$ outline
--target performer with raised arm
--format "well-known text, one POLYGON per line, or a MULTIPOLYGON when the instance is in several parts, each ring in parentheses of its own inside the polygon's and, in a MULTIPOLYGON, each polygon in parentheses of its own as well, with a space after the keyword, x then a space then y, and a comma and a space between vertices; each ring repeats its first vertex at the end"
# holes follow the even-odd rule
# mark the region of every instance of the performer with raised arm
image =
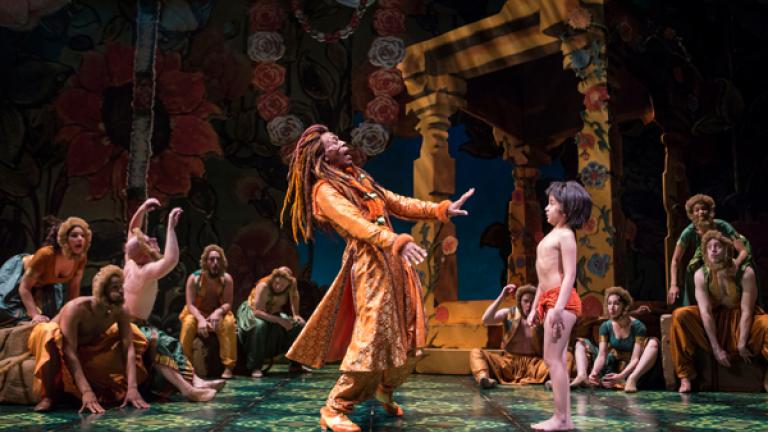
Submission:
POLYGON ((415 220, 438 219, 445 222, 452 216, 469 214, 460 208, 474 192, 472 188, 457 201, 427 202, 401 196, 386 190, 354 163, 347 144, 323 125, 312 125, 303 132, 291 154, 287 192, 282 213, 290 218, 294 239, 312 240, 315 225, 332 228, 346 240, 340 272, 288 353, 290 359, 319 369, 327 361, 341 360, 341 375, 321 411, 321 428, 339 431, 360 431, 359 427, 346 416, 356 404, 374 396, 390 415, 403 416, 403 409, 393 400, 393 391, 405 381, 414 367, 418 349, 425 345, 425 320, 419 279, 412 266, 424 261, 426 253, 409 234, 394 234, 389 218, 393 216, 415 220))
POLYGON ((544 359, 549 369, 554 399, 554 412, 552 418, 531 426, 536 430, 568 430, 573 429, 570 410, 570 392, 568 371, 566 367, 567 348, 572 330, 577 318, 581 313, 581 301, 575 287, 577 260, 577 246, 574 230, 579 228, 590 218, 592 206, 591 198, 585 189, 575 181, 553 182, 546 191, 548 198, 548 204, 545 208, 547 222, 554 227, 537 245, 536 268, 539 283, 532 310, 528 318, 528 324, 533 326, 537 313, 544 324, 544 359))
POLYGON ((156 239, 149 237, 141 231, 142 220, 147 212, 159 207, 159 201, 151 198, 142 204, 133 216, 128 227, 128 239, 125 246, 125 299, 126 307, 133 320, 156 349, 153 359, 152 369, 157 372, 184 396, 193 401, 207 401, 213 398, 217 390, 224 386, 224 381, 205 381, 195 375, 191 364, 185 355, 179 341, 148 322, 158 293, 158 280, 174 269, 179 260, 179 249, 175 229, 182 211, 179 207, 171 210, 168 219, 165 249, 164 253, 160 252, 156 239))
POLYGON ((483 324, 487 326, 501 324, 504 330, 501 347, 505 352, 499 353, 493 350, 475 348, 470 351, 470 368, 477 383, 483 388, 491 388, 499 384, 524 384, 543 383, 547 378, 549 374, 547 367, 540 353, 540 346, 536 340, 533 328, 526 325, 525 320, 531 311, 536 289, 533 285, 525 285, 519 288, 511 284, 504 287, 498 297, 486 310, 483 315, 483 324), (516 299, 516 306, 500 309, 500 304, 505 298, 514 295, 516 299))

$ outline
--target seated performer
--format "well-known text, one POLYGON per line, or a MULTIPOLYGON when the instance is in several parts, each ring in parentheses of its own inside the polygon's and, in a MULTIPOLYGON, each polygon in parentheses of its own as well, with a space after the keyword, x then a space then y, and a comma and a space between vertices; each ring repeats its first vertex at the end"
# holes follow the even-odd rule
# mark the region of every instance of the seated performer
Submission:
POLYGON ((574 353, 577 365, 577 376, 570 385, 575 386, 588 383, 595 385, 602 385, 606 388, 619 388, 623 386, 625 392, 632 393, 637 391, 639 381, 640 387, 644 387, 642 379, 657 362, 659 343, 657 337, 646 338, 646 326, 639 320, 629 315, 633 300, 629 292, 619 286, 606 289, 604 300, 605 311, 609 318, 599 328, 599 349, 587 339, 577 341, 574 353), (591 372, 587 377, 587 351, 595 361, 591 372))
POLYGON ((751 267, 746 269, 742 278, 737 277, 737 262, 733 258, 733 242, 717 230, 710 230, 702 238, 705 265, 696 271, 694 278, 697 306, 678 307, 673 313, 670 334, 670 347, 676 374, 681 380, 679 392, 691 392, 691 381, 696 375, 693 357, 697 348, 713 354, 716 361, 724 367, 732 367, 728 356, 737 354, 748 364, 752 356, 759 354, 768 360, 768 316, 756 305, 757 289, 755 276, 751 267))
POLYGON ((36 411, 46 411, 51 409, 58 392, 62 390, 82 400, 81 412, 87 409, 92 413, 104 413, 101 403, 112 403, 123 399, 122 407, 130 403, 137 408, 149 408, 136 388, 148 376, 140 358, 147 347, 147 341, 138 328, 131 324, 124 306, 122 269, 114 265, 106 265, 93 277, 93 296, 79 297, 67 303, 52 321, 35 326, 28 340, 28 347, 35 356, 34 380, 34 391, 41 395, 41 400, 35 408, 36 411))
POLYGON ((500 295, 486 310, 483 316, 483 324, 487 326, 499 324, 504 324, 504 334, 501 347, 506 351, 502 353, 476 348, 470 351, 470 366, 473 374, 480 387, 489 388, 496 386, 497 382, 504 384, 520 384, 543 383, 549 374, 543 359, 534 348, 534 341, 533 328, 525 324, 525 318, 529 315, 536 290, 535 286, 527 285, 517 288, 513 285, 506 285, 500 295), (516 306, 499 310, 500 303, 507 297, 514 294, 516 298, 516 306))
POLYGON ((165 250, 162 255, 155 239, 145 235, 140 228, 146 212, 151 211, 158 207, 159 203, 156 199, 150 198, 142 204, 133 216, 128 227, 128 239, 125 246, 125 302, 128 313, 150 342, 154 350, 151 368, 161 374, 153 376, 153 391, 163 394, 168 393, 161 389, 168 382, 184 396, 193 401, 207 401, 212 399, 225 382, 203 380, 195 375, 191 364, 184 354, 179 341, 148 322, 158 291, 158 280, 172 271, 178 263, 179 251, 175 228, 182 212, 181 208, 173 208, 168 217, 165 250))
POLYGON ((226 272, 228 263, 222 248, 217 245, 209 245, 204 248, 200 261, 201 269, 193 273, 188 277, 186 285, 186 305, 179 316, 181 323, 180 339, 186 358, 192 358, 193 344, 196 336, 208 337, 209 332, 215 333, 219 342, 219 353, 221 361, 225 368, 221 377, 227 379, 232 378, 232 371, 235 366, 237 358, 237 346, 235 318, 232 312, 233 286, 233 280, 230 274, 226 272))
MULTIPOLYGON (((262 368, 265 360, 286 353, 306 322, 299 314, 299 296, 296 280, 288 267, 280 267, 273 270, 271 274, 259 280, 252 290, 247 301, 242 303, 237 312, 237 327, 238 339, 243 348, 247 360, 246 367, 253 372, 251 376, 255 378, 263 377, 262 368), (290 303, 291 317, 281 311, 286 303, 290 303)), ((288 371, 294 373, 306 371, 301 364, 291 361, 288 371)))
POLYGON ((667 300, 669 304, 675 303, 680 296, 680 289, 677 284, 678 268, 685 252, 694 246, 694 254, 686 269, 684 283, 684 287, 690 302, 694 289, 693 275, 703 264, 701 242, 701 236, 711 229, 719 231, 733 241, 733 246, 738 254, 735 259, 736 279, 742 279, 748 266, 754 268, 752 262, 751 247, 746 238, 738 233, 728 222, 718 219, 714 219, 715 211, 715 202, 711 197, 703 194, 698 194, 688 199, 685 205, 687 215, 691 222, 682 232, 677 242, 670 265, 670 287, 667 300))
POLYGON ((59 221, 50 228, 46 241, 46 245, 37 250, 34 255, 22 254, 16 255, 7 260, 0 268, 0 327, 11 327, 23 321, 46 322, 57 314, 66 300, 70 300, 80 295, 80 285, 87 258, 87 252, 91 242, 91 232, 87 223, 80 218, 70 217, 63 223, 59 221), (63 288, 67 285, 66 294, 63 288))

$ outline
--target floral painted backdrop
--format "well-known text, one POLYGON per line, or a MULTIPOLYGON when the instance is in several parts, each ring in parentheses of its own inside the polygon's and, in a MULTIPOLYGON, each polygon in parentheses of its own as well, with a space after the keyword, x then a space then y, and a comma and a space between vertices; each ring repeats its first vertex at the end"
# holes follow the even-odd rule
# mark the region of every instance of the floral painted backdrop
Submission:
MULTIPOLYGON (((284 149, 307 124, 323 122, 355 144, 355 157, 360 164, 386 150, 393 137, 415 137, 411 119, 403 117, 402 106, 406 96, 400 75, 393 67, 402 57, 405 44, 433 36, 496 11, 502 2, 488 1, 468 7, 448 1, 381 0, 348 8, 335 1, 300 1, 266 0, 223 2, 211 0, 165 0, 161 6, 155 71, 156 89, 151 140, 152 155, 147 180, 149 194, 168 204, 149 218, 149 232, 164 242, 165 220, 172 205, 185 208, 178 232, 182 253, 179 267, 163 280, 153 319, 170 330, 178 326, 176 315, 184 302, 182 288, 185 276, 196 268, 201 249, 210 242, 224 245, 236 284, 236 302, 244 299, 254 282, 278 265, 290 265, 300 276, 305 316, 323 293, 311 277, 314 248, 297 249, 277 221, 285 189, 284 149)), ((44 215, 80 215, 91 222, 94 235, 86 282, 100 265, 121 261, 126 222, 126 174, 130 144, 134 78, 133 66, 137 26, 137 2, 132 0, 19 1, 0 4, 0 179, 0 260, 22 251, 32 252, 42 241, 44 215)))

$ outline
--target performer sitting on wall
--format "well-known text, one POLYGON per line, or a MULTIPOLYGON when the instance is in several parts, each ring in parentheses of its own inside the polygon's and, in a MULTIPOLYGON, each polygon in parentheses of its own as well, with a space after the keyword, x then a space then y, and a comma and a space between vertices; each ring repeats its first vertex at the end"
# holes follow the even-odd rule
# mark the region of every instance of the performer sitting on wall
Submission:
POLYGON ((501 347, 505 351, 501 353, 494 351, 477 348, 470 350, 470 367, 477 383, 484 388, 491 388, 496 386, 498 382, 505 384, 520 384, 543 383, 548 376, 548 370, 544 361, 540 354, 541 348, 535 338, 534 329, 525 323, 525 319, 531 311, 532 303, 537 289, 531 285, 525 285, 518 288, 514 285, 506 285, 499 296, 486 310, 483 315, 483 324, 487 326, 501 324, 505 327, 501 347), (504 299, 515 294, 516 306, 499 310, 499 306, 504 299))
POLYGON ((544 322, 544 339, 543 355, 550 372, 554 401, 554 412, 552 418, 531 426, 536 430, 568 430, 573 429, 570 406, 569 374, 566 362, 568 345, 571 332, 577 319, 581 314, 581 301, 575 287, 577 256, 577 247, 574 230, 580 228, 590 217, 592 206, 591 198, 586 190, 575 181, 553 182, 546 191, 549 204, 545 207, 546 221, 554 227, 537 245, 536 269, 539 283, 532 309, 527 320, 529 326, 533 326, 536 317, 544 322))
MULTIPOLYGON (((702 236, 704 266, 696 271, 694 278, 697 306, 678 307, 673 313, 670 334, 670 347, 676 374, 681 381, 679 392, 690 392, 692 388, 691 382, 696 376, 693 357, 697 348, 713 354, 716 361, 724 367, 731 367, 730 359, 738 355, 748 364, 754 355, 761 355, 768 360, 768 317, 756 303, 757 291, 755 276, 751 266, 745 270, 742 277, 737 277, 737 262, 732 257, 734 249, 732 240, 717 230, 710 230, 702 236)), ((768 392, 768 382, 763 383, 768 392)))
POLYGON ((36 412, 51 410, 58 392, 62 390, 82 400, 81 412, 87 409, 92 413, 104 413, 101 403, 112 403, 123 400, 122 407, 130 403, 137 408, 149 408, 137 390, 137 386, 146 379, 148 375, 140 358, 147 347, 147 340, 138 328, 132 324, 124 307, 123 284, 123 271, 115 265, 108 265, 100 269, 93 279, 93 296, 79 297, 65 304, 59 315, 49 322, 36 325, 28 339, 28 347, 35 356, 34 376, 34 391, 42 396, 35 408, 36 412))
POLYGON ((412 266, 422 262, 427 254, 410 235, 394 233, 389 218, 393 216, 415 220, 438 219, 446 223, 451 216, 469 214, 460 208, 474 191, 470 190, 457 201, 427 202, 397 195, 383 188, 353 162, 347 144, 323 125, 312 125, 304 131, 291 155, 287 191, 282 214, 288 210, 294 238, 313 239, 314 224, 333 229, 345 239, 346 245, 339 274, 287 354, 288 358, 316 368, 328 361, 341 360, 341 375, 321 411, 321 427, 339 431, 360 431, 359 427, 346 416, 356 404, 374 396, 390 415, 403 416, 403 409, 393 400, 393 393, 409 376, 415 364, 418 349, 425 345, 425 321, 419 279, 412 266))
POLYGON ((233 280, 230 274, 226 272, 228 263, 222 247, 216 245, 208 245, 204 249, 200 259, 201 269, 194 272, 188 277, 186 284, 186 305, 179 316, 181 323, 180 339, 186 358, 192 358, 193 344, 196 336, 208 337, 209 332, 215 333, 219 342, 219 355, 224 368, 221 377, 227 379, 232 378, 232 371, 235 366, 237 358, 237 346, 235 317, 232 312, 233 290, 233 280))
POLYGON ((153 373, 152 390, 165 396, 167 384, 180 391, 183 396, 192 401, 207 401, 212 399, 225 382, 223 380, 213 381, 203 380, 195 375, 191 364, 184 354, 179 341, 148 322, 158 293, 158 280, 172 271, 178 263, 179 251, 175 228, 182 212, 181 208, 173 208, 168 217, 165 250, 162 255, 155 239, 145 235, 140 228, 146 212, 151 211, 158 207, 159 203, 156 199, 150 198, 142 204, 133 216, 128 227, 128 239, 125 246, 125 299, 126 307, 134 323, 136 323, 154 348, 151 367, 153 373))
POLYGON ((706 232, 712 229, 719 231, 731 240, 737 254, 735 261, 736 277, 738 281, 744 277, 746 269, 750 267, 754 269, 752 261, 751 247, 746 238, 738 233, 728 222, 718 219, 714 219, 715 213, 715 202, 709 195, 697 194, 687 200, 685 206, 687 215, 691 222, 682 232, 678 240, 672 256, 670 268, 670 288, 668 292, 667 303, 674 304, 680 296, 680 289, 677 283, 678 274, 677 270, 685 252, 694 246, 694 253, 686 269, 684 279, 684 287, 687 298, 685 304, 691 304, 694 296, 694 274, 703 264, 701 242, 701 236, 706 232))
POLYGON ((0 327, 10 327, 29 320, 35 323, 46 322, 56 315, 65 302, 80 296, 80 285, 92 236, 88 224, 80 218, 72 217, 63 222, 56 220, 50 228, 46 240, 46 245, 37 250, 34 255, 20 254, 11 257, 0 268, 0 327))
POLYGON ((593 385, 601 385, 606 388, 622 388, 629 393, 635 392, 640 388, 647 388, 646 378, 652 374, 646 374, 657 364, 659 344, 657 337, 646 337, 646 327, 641 321, 629 315, 633 300, 629 292, 620 287, 611 287, 606 290, 604 298, 604 308, 609 319, 602 323, 599 329, 599 348, 587 339, 578 339, 574 351, 577 367, 577 375, 570 386, 584 385, 588 382, 593 385), (591 373, 587 376, 587 352, 594 361, 591 373))
MULTIPOLYGON (((296 280, 288 267, 279 267, 257 282, 246 301, 241 304, 237 312, 238 339, 244 350, 247 370, 252 371, 252 378, 259 378, 263 376, 262 368, 265 361, 279 355, 286 353, 305 325, 305 321, 299 314, 299 295, 296 280), (282 310, 287 303, 290 307, 291 315, 285 314, 282 310)), ((289 366, 289 372, 298 373, 308 371, 300 364, 292 361, 289 366)))

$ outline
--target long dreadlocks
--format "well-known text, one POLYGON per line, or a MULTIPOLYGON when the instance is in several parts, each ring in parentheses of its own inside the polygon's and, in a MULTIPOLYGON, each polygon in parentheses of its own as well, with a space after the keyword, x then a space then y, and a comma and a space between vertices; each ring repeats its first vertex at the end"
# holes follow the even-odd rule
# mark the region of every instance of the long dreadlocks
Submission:
MULTIPOLYGON (((281 225, 285 222, 286 210, 290 209, 290 220, 293 239, 298 243, 300 235, 306 242, 313 238, 312 202, 313 187, 317 180, 326 180, 330 183, 346 198, 358 206, 362 206, 362 192, 356 190, 350 183, 349 176, 337 168, 325 161, 322 135, 330 131, 326 125, 316 124, 308 127, 299 138, 289 156, 288 188, 280 215, 281 225)), ((378 192, 382 192, 381 188, 368 176, 370 181, 378 192)), ((366 173, 358 167, 353 167, 354 172, 366 173)))

